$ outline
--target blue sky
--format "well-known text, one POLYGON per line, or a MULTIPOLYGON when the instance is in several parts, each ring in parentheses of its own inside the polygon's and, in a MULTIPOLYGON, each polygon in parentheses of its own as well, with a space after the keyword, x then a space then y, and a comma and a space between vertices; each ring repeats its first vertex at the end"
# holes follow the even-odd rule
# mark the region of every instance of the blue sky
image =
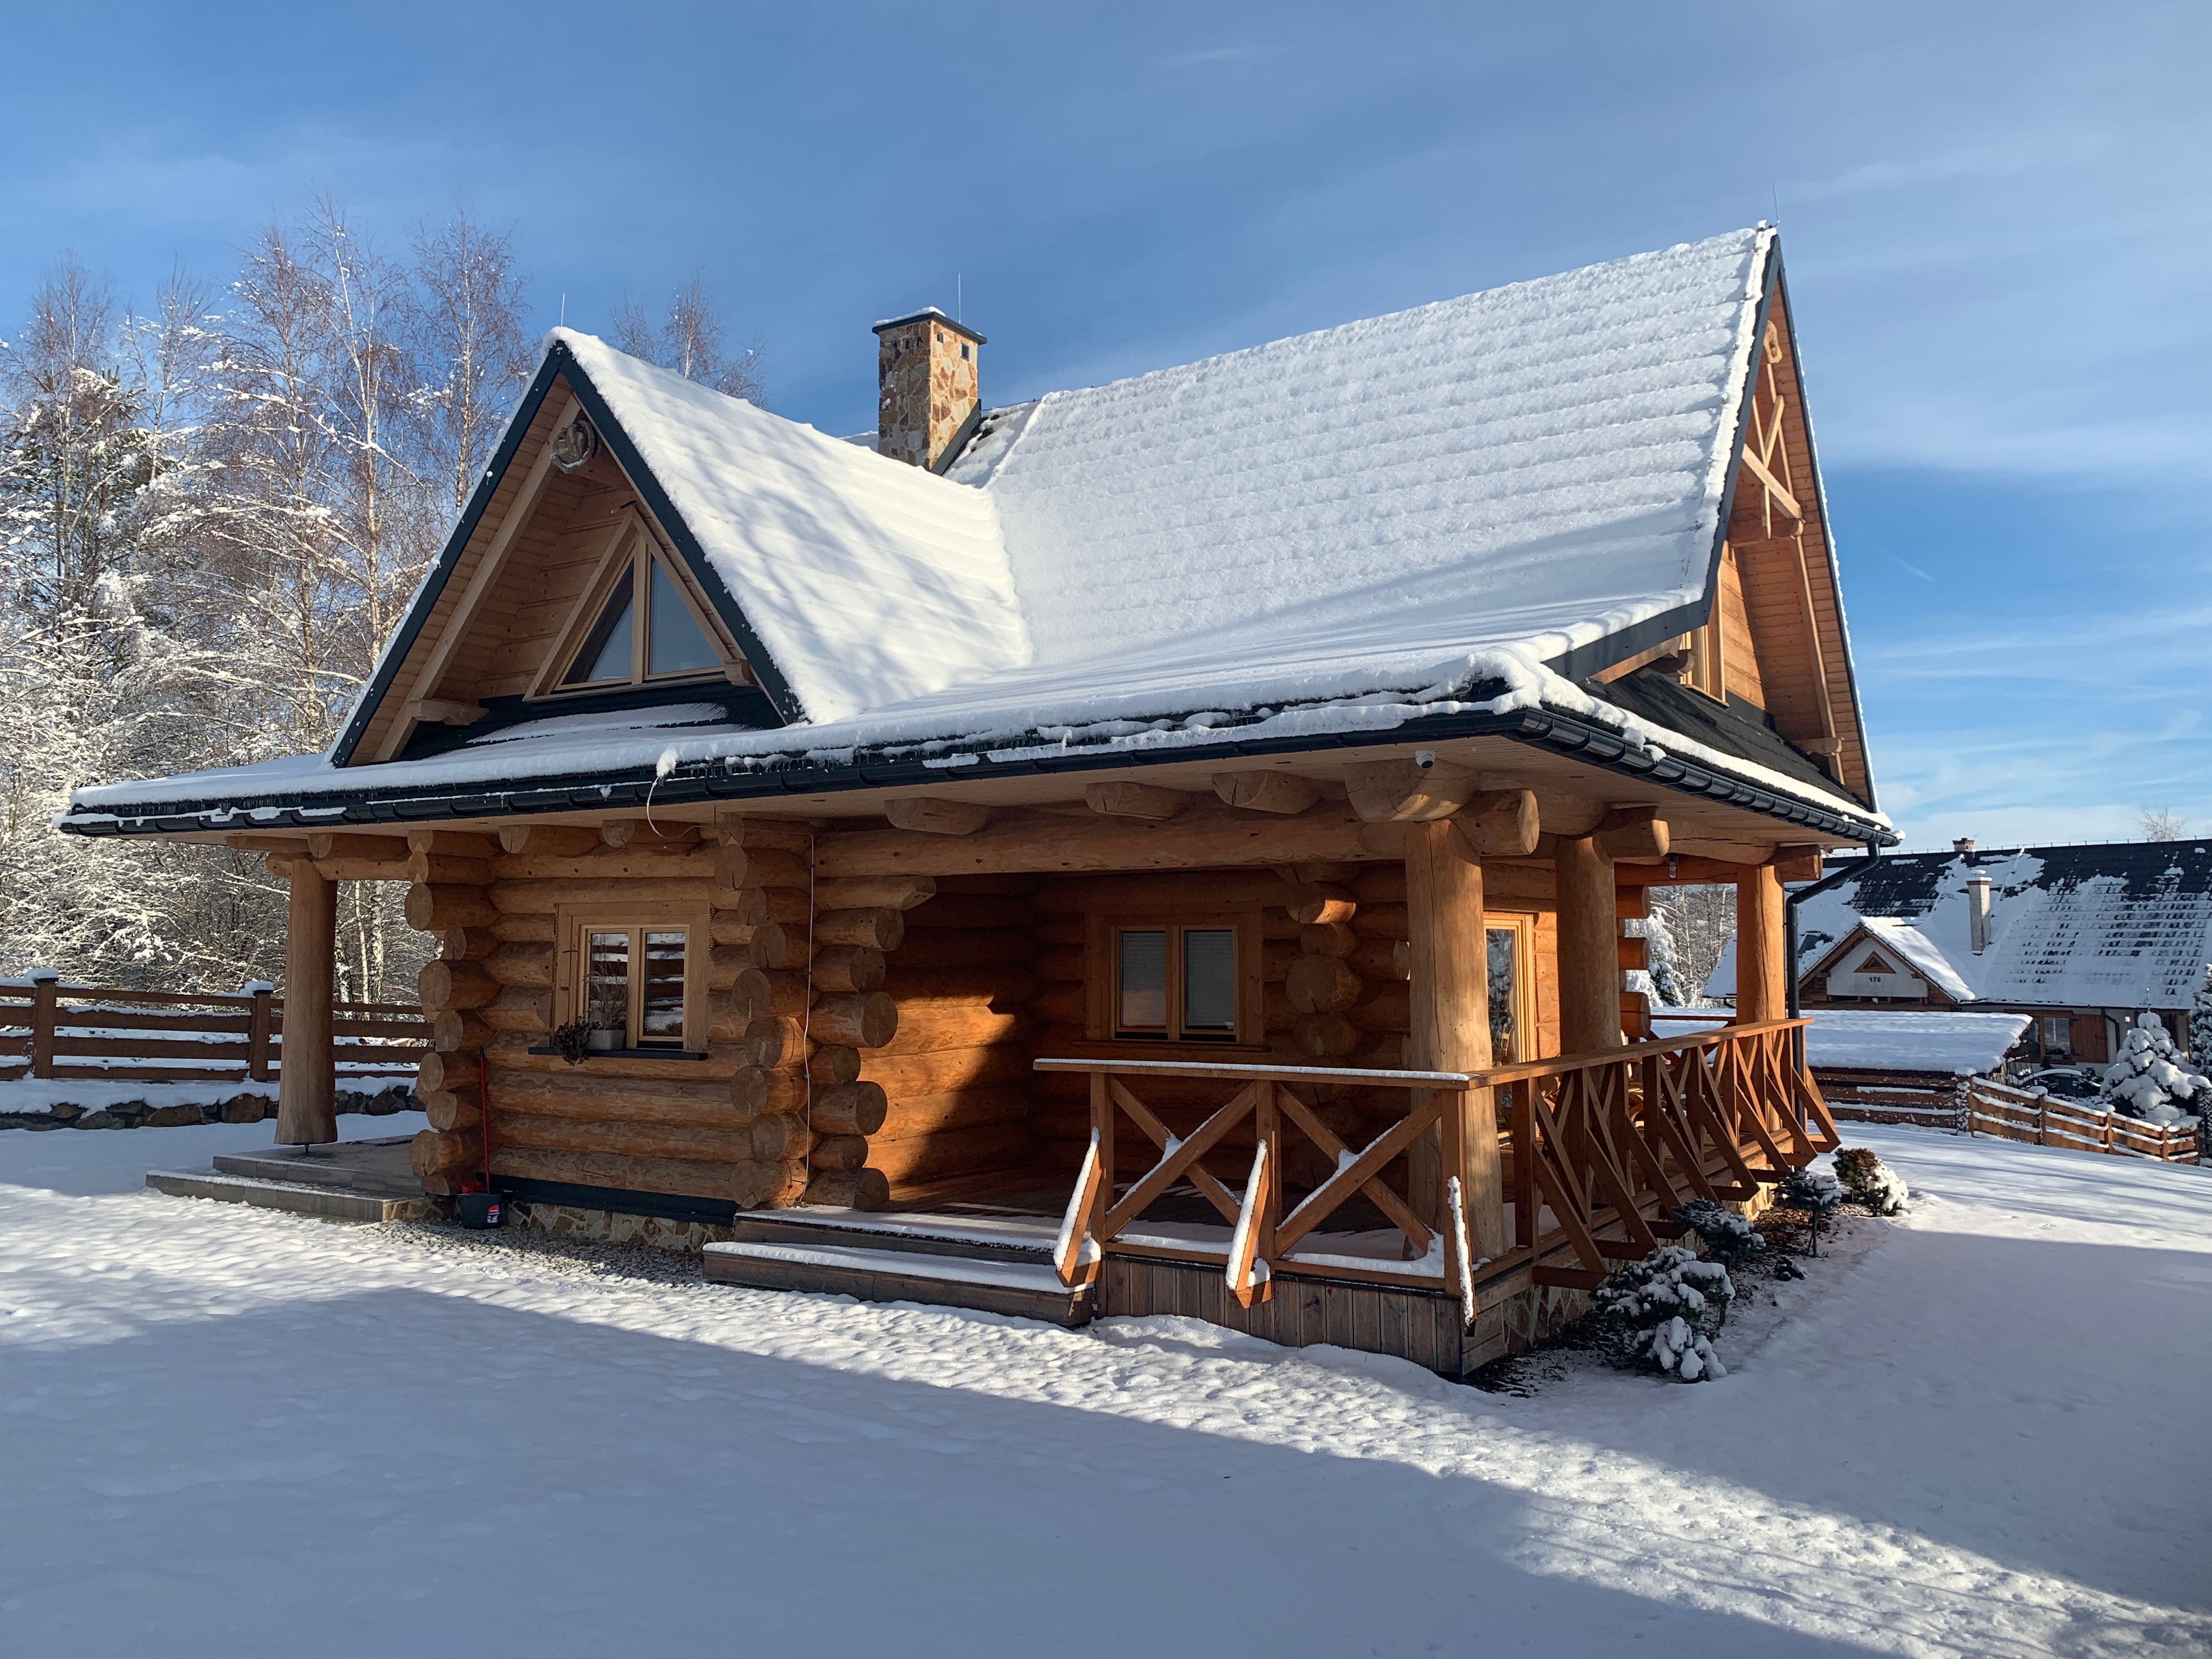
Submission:
POLYGON ((872 425, 873 319, 955 298, 987 335, 986 397, 1005 402, 1779 216, 1884 802, 1915 844, 2131 836, 2142 808, 2167 806, 2212 832, 2212 539, 2201 504, 2211 451, 2212 310, 2205 306, 2212 8, 2127 4, 1397 5, 374 5, 78 6, 0 16, 13 118, 0 196, 0 317, 65 248, 143 301, 173 263, 221 276, 256 228, 326 189, 392 248, 460 200, 514 235, 542 320, 599 327, 625 292, 649 302, 702 274, 740 332, 763 335, 773 406, 838 433, 872 425))

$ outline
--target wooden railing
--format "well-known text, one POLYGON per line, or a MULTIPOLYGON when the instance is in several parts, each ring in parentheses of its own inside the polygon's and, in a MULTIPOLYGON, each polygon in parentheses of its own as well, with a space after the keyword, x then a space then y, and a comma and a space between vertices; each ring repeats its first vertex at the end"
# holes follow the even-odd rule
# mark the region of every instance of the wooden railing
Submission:
POLYGON ((1219 1262, 1240 1303, 1267 1298, 1276 1273, 1286 1268, 1376 1283, 1438 1285, 1472 1303, 1474 1283, 1526 1265, 1541 1283, 1589 1288, 1619 1260, 1636 1258, 1681 1231, 1672 1209, 1694 1198, 1741 1199, 1838 1144, 1833 1125, 1803 1062, 1802 1020, 1781 1020, 1468 1073, 1115 1060, 1040 1059, 1037 1069, 1090 1075, 1092 1133, 1054 1251, 1063 1283, 1091 1283, 1106 1253, 1219 1262), (1511 1230, 1502 1256, 1473 1260, 1469 1238, 1479 1238, 1457 1173, 1469 1168, 1460 1102, 1474 1090, 1492 1091, 1511 1230), (1407 1107, 1363 1146, 1347 1145, 1299 1091, 1313 1085, 1404 1092, 1407 1107), (1194 1188, 1231 1231, 1226 1248, 1145 1230, 1141 1217, 1172 1188, 1194 1188), (1399 1259, 1327 1251, 1321 1224, 1362 1198, 1400 1235, 1399 1259), (1216 1081, 1231 1092, 1181 1134, 1138 1091, 1160 1079, 1216 1081), (1156 1161, 1126 1190, 1115 1184, 1116 1150, 1125 1119, 1153 1146, 1156 1161), (1285 1178, 1291 1139, 1308 1142, 1328 1173, 1293 1201, 1285 1178), (1223 1180, 1221 1152, 1233 1143, 1239 1164, 1250 1148, 1241 1194, 1223 1180), (1409 1156, 1433 1127, 1433 1160, 1409 1156))
MULTIPOLYGON (((147 1081, 270 1081, 281 1072, 284 1000, 266 990, 210 994, 161 993, 41 981, 0 986, 0 1077, 147 1081)), ((360 1064, 395 1068, 419 1061, 430 1030, 419 1006, 342 1001, 333 1006, 337 1062, 343 1067, 360 1064)))
POLYGON ((2088 1103, 2019 1090, 1978 1078, 1966 1085, 1965 1127, 1969 1133, 2055 1146, 2172 1162, 2196 1163, 2201 1152, 2197 1125, 2162 1126, 2145 1123, 2088 1103))
POLYGON ((1672 1212, 1691 1200, 1741 1200, 1840 1144, 1837 1130, 1803 1059, 1804 1018, 1728 1026, 1621 1048, 1493 1069, 1480 1076, 1497 1091, 1498 1116, 1513 1150, 1509 1189, 1516 1250, 1528 1251, 1540 1283, 1592 1289, 1617 1261, 1637 1259, 1680 1231, 1672 1212), (1571 1246, 1577 1267, 1548 1260, 1562 1244, 1571 1246))

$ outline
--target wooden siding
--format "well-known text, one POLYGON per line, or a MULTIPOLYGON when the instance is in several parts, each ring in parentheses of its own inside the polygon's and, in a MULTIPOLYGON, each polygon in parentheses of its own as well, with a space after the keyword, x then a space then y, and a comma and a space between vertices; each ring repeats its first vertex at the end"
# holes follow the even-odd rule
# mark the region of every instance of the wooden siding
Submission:
POLYGON ((1743 697, 1763 710, 1766 706, 1766 694, 1757 635, 1750 619, 1737 556, 1732 545, 1724 546, 1719 570, 1718 590, 1719 635, 1722 647, 1723 689, 1726 693, 1743 697))
POLYGON ((400 667, 356 746, 355 765, 368 762, 404 738, 403 708, 409 701, 432 695, 428 689, 418 684, 422 671, 454 616, 477 570, 515 505, 534 463, 568 407, 570 398, 565 386, 556 385, 544 399, 458 560, 416 638, 406 661, 400 667))
POLYGON ((1839 744, 1839 775, 1846 786, 1863 795, 1869 787, 1868 758, 1850 690, 1850 664, 1837 587, 1830 568, 1831 544, 1822 511, 1800 373, 1790 340, 1787 313, 1778 295, 1771 315, 1780 331, 1781 360, 1773 366, 1774 381, 1784 399, 1783 430, 1788 481, 1808 516, 1802 538, 1802 557, 1787 520, 1777 515, 1770 538, 1759 482, 1745 469, 1737 485, 1728 540, 1737 559, 1747 624, 1756 641, 1765 708, 1781 735, 1797 742, 1820 738, 1831 723, 1839 744), (1826 710, 1820 703, 1821 674, 1826 679, 1826 710))

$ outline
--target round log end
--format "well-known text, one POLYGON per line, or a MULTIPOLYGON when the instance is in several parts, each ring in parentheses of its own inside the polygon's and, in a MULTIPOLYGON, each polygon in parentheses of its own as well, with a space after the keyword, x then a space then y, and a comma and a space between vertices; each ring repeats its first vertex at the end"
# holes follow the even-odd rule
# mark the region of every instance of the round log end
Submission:
POLYGON ((854 1170, 826 1171, 817 1175, 804 1190, 804 1202, 811 1206, 861 1210, 881 1210, 890 1207, 889 1182, 880 1171, 864 1168, 854 1170))
POLYGON ((414 1136, 410 1150, 410 1167, 416 1175, 426 1182, 441 1177, 449 1178, 471 1170, 480 1164, 481 1143, 465 1135, 427 1129, 414 1136))

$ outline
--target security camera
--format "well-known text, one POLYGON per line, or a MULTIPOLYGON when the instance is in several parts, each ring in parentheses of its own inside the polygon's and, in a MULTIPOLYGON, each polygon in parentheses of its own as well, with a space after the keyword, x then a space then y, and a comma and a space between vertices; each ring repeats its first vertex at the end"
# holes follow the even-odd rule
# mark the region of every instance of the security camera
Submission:
POLYGON ((1416 765, 1422 769, 1430 769, 1436 764, 1437 758, 1436 751, 1430 750, 1416 750, 1414 757, 1416 765))

